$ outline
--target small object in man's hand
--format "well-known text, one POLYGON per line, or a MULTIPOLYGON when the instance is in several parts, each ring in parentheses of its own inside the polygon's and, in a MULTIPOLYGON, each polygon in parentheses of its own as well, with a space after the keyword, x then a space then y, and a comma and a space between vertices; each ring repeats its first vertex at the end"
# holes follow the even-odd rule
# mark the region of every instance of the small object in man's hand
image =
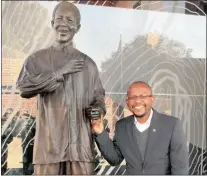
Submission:
POLYGON ((86 113, 88 117, 92 120, 97 120, 101 118, 101 114, 100 109, 94 107, 94 109, 91 105, 89 108, 86 108, 86 113))

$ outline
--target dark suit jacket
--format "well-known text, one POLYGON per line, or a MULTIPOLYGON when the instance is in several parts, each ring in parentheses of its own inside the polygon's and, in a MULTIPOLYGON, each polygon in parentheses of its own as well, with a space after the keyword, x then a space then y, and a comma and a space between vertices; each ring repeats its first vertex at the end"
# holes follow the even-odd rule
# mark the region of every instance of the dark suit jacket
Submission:
POLYGON ((126 170, 125 174, 131 175, 133 174, 152 175, 166 175, 170 174, 179 175, 183 174, 188 175, 188 170, 189 166, 188 161, 188 156, 187 141, 183 131, 182 125, 179 119, 174 117, 161 114, 153 110, 153 115, 149 129, 147 148, 146 148, 144 161, 142 162, 141 156, 137 142, 134 139, 133 127, 134 123, 134 117, 130 116, 120 120, 116 124, 115 135, 113 141, 110 139, 106 131, 105 131, 98 135, 96 135, 95 139, 100 150, 105 159, 112 165, 117 165, 121 163, 124 158, 126 161, 126 170))

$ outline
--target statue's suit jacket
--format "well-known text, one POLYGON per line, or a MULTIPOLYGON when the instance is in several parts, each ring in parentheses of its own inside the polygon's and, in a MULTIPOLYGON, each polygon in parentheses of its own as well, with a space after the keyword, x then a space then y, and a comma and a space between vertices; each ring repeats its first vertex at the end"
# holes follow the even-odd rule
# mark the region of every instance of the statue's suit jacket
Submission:
POLYGON ((187 141, 183 131, 183 128, 180 120, 174 117, 161 114, 153 110, 153 115, 149 129, 148 140, 146 149, 144 161, 142 161, 141 155, 137 141, 135 141, 133 129, 134 121, 134 116, 129 116, 120 120, 116 124, 115 134, 113 142, 105 131, 100 134, 95 136, 96 141, 99 148, 102 154, 107 161, 112 165, 117 165, 121 163, 124 158, 126 161, 126 170, 125 174, 130 175, 146 175, 167 175, 171 174, 176 175, 188 175, 188 156, 187 141))

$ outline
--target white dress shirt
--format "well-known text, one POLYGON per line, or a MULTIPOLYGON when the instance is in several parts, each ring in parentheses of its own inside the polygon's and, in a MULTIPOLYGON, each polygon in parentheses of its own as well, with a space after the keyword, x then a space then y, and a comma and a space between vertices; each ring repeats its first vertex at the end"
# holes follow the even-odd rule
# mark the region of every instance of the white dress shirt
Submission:
POLYGON ((139 123, 137 119, 135 118, 137 117, 134 117, 135 121, 136 122, 134 122, 137 129, 141 132, 142 132, 149 128, 153 114, 153 110, 151 109, 150 115, 146 122, 141 124, 142 123, 139 123))

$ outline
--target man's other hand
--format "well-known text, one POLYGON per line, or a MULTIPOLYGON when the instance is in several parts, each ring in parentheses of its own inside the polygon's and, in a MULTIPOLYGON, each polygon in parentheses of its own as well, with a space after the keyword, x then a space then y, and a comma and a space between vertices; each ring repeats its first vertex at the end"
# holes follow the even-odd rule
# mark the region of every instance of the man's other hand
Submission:
POLYGON ((104 130, 104 125, 103 116, 99 119, 95 120, 91 120, 92 130, 95 134, 99 134, 103 132, 104 130))

